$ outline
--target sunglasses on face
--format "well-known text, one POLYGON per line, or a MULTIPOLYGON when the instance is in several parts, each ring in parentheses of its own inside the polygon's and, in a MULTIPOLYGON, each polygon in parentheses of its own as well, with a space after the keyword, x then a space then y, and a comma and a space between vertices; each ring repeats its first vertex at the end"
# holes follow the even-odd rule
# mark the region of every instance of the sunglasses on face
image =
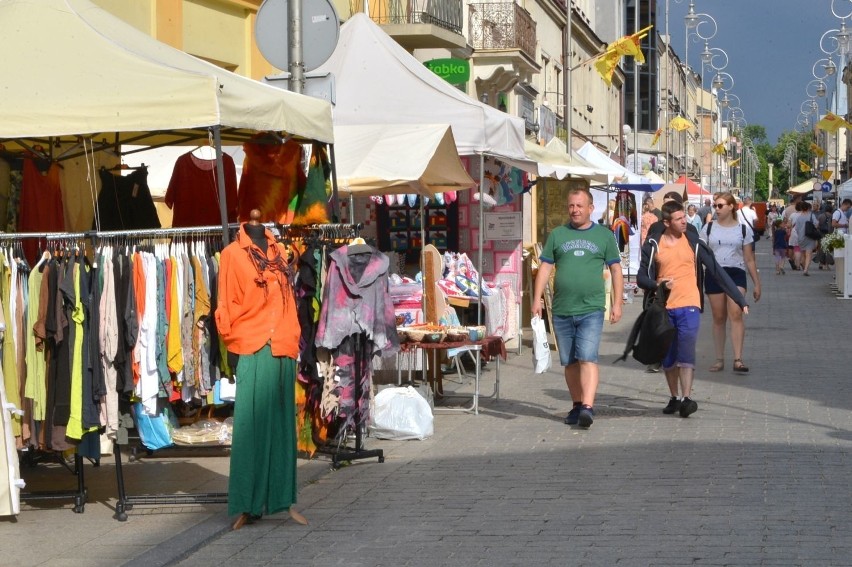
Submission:
POLYGON ((724 207, 727 204, 725 203, 718 203, 714 204, 714 206, 716 209, 720 209, 724 207))

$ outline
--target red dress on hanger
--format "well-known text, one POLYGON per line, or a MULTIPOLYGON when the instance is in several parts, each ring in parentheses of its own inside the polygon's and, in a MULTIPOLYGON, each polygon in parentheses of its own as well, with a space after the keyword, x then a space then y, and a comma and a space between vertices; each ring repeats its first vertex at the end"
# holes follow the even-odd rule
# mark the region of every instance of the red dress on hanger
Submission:
MULTIPOLYGON (((63 203, 59 179, 59 164, 51 163, 46 173, 42 173, 36 165, 34 159, 23 159, 23 178, 18 213, 17 231, 22 232, 63 232, 65 228, 63 203)), ((34 265, 38 254, 38 243, 31 239, 26 239, 23 244, 25 254, 30 265, 34 265)))

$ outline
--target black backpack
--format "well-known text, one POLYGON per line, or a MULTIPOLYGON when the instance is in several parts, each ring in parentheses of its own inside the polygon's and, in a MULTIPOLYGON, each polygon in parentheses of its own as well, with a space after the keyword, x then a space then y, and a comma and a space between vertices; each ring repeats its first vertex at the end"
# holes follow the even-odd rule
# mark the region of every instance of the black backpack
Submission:
POLYGON ((676 330, 669 317, 666 307, 668 290, 661 286, 650 298, 645 308, 635 322, 628 338, 624 353, 615 362, 624 361, 631 352, 634 359, 641 363, 646 365, 659 363, 664 359, 675 336, 676 330))

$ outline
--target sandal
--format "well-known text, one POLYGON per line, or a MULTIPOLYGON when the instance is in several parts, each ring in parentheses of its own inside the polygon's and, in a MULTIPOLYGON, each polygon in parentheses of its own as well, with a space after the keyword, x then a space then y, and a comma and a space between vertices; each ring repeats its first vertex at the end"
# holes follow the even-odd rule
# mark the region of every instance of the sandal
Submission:
POLYGON ((715 364, 709 367, 708 371, 711 372, 719 372, 723 370, 724 370, 724 360, 722 359, 717 359, 715 364))
POLYGON ((734 372, 745 373, 749 372, 749 367, 744 364, 741 359, 735 359, 733 363, 733 368, 734 372))

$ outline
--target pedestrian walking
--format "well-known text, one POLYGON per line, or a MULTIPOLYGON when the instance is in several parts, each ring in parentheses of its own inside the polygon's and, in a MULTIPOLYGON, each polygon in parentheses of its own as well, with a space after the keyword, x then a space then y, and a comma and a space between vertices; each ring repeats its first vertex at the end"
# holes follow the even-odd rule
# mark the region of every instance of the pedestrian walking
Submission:
MULTIPOLYGON (((735 284, 743 296, 747 289, 747 274, 752 279, 754 300, 759 301, 761 294, 761 284, 755 261, 752 230, 742 222, 744 218, 739 218, 736 199, 729 191, 714 195, 714 206, 716 210, 717 219, 707 224, 702 231, 702 237, 712 251, 717 262, 735 284)), ((713 332, 716 360, 708 371, 715 372, 723 371, 725 364, 724 353, 727 327, 730 322, 733 357, 733 371, 746 374, 750 369, 743 361, 743 351, 745 328, 742 311, 734 301, 725 295, 725 290, 713 275, 705 276, 704 289, 709 298, 713 320, 713 332)))
POLYGON ((729 296, 747 313, 747 307, 744 296, 716 261, 712 251, 700 239, 697 234, 687 231, 686 215, 682 204, 674 201, 663 205, 662 213, 666 229, 658 238, 650 235, 642 249, 642 257, 637 278, 638 285, 643 289, 656 292, 661 284, 669 290, 667 308, 672 322, 676 329, 675 339, 662 363, 671 396, 663 412, 670 415, 676 412, 685 418, 697 411, 698 405, 691 397, 696 361, 696 345, 700 324, 700 313, 703 309, 703 296, 701 292, 705 270, 714 276, 729 296))
POLYGON ((818 223, 816 216, 813 214, 811 204, 806 201, 801 203, 798 215, 794 214, 793 229, 796 235, 796 244, 794 248, 794 262, 803 272, 803 276, 809 276, 809 268, 812 258, 813 253, 816 247, 817 240, 808 235, 806 229, 808 222, 813 223, 815 228, 818 223))
POLYGON ((775 261, 776 275, 785 275, 785 266, 787 258, 787 232, 785 222, 782 218, 776 218, 774 222, 773 231, 773 252, 775 261))
POLYGON ((618 249, 613 232, 590 220, 594 209, 593 197, 587 189, 575 188, 568 191, 568 206, 569 222, 554 229, 548 237, 540 257, 541 262, 534 286, 533 315, 541 316, 543 295, 546 285, 555 269, 555 282, 552 306, 553 327, 567 386, 573 402, 573 407, 564 420, 566 424, 589 428, 594 420, 594 403, 599 380, 598 354, 603 325, 606 294, 603 275, 604 269, 609 269, 612 284, 610 322, 617 323, 622 316, 623 278, 618 249))

